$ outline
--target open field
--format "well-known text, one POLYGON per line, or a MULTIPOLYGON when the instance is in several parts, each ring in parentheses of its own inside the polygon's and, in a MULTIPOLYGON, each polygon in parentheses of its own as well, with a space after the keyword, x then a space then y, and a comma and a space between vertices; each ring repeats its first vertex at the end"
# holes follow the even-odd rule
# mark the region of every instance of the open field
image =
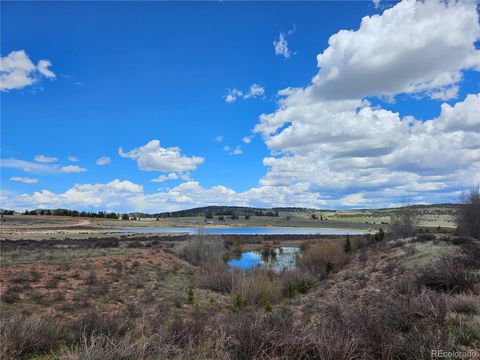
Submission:
POLYGON ((0 258, 1 279, 0 334, 1 358, 8 359, 191 359, 313 358, 328 359, 390 359, 389 353, 404 358, 428 358, 432 348, 477 352, 480 345, 479 241, 464 239, 445 233, 425 233, 408 239, 373 241, 365 236, 351 236, 352 252, 344 252, 345 237, 337 236, 230 236, 155 236, 111 238, 3 242, 0 258), (278 273, 262 270, 245 273, 225 271, 224 260, 247 249, 265 249, 288 245, 301 246, 303 253, 295 270, 278 273))
POLYGON ((410 235, 399 237, 390 232, 391 210, 369 210, 281 214, 277 217, 258 216, 221 222, 215 217, 212 226, 272 226, 323 227, 370 230, 366 235, 255 235, 249 234, 227 235, 140 233, 118 233, 122 229, 205 225, 205 217, 127 220, 51 216, 11 215, 3 217, 0 245, 0 359, 74 360, 167 359, 431 359, 431 350, 460 351, 478 356, 480 341, 480 241, 456 235, 452 212, 448 208, 422 208, 417 226, 410 235), (267 266, 246 271, 229 267, 228 261, 252 250, 275 261, 276 254, 285 246, 298 248, 293 267, 280 271, 267 266))
MULTIPOLYGON (((4 215, 0 230, 0 239, 38 239, 84 238, 111 235, 123 229, 134 229, 172 227, 288 227, 343 229, 377 231, 380 227, 387 229, 391 221, 391 217, 396 209, 382 209, 378 210, 357 210, 323 211, 310 210, 302 211, 279 211, 278 217, 268 216, 250 216, 247 220, 244 215, 235 220, 228 216, 222 216, 223 220, 219 220, 219 216, 215 215, 208 225, 204 216, 175 217, 167 218, 138 218, 138 220, 125 220, 60 216, 38 215, 4 215)), ((437 205, 418 207, 418 225, 425 228, 438 228, 452 229, 456 227, 454 219, 454 207, 437 205)))

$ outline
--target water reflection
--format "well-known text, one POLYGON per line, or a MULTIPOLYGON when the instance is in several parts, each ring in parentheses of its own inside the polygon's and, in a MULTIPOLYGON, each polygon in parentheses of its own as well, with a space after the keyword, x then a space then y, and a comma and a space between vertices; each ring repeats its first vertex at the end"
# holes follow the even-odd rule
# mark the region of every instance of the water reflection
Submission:
MULTIPOLYGON (((365 230, 340 229, 318 228, 307 228, 268 227, 264 228, 202 228, 202 234, 233 235, 303 235, 344 235, 348 234, 353 235, 361 235, 369 232, 365 230)), ((142 233, 181 233, 194 234, 198 233, 199 229, 192 227, 175 227, 153 228, 147 227, 149 228, 131 229, 128 228, 115 230, 115 232, 142 233)))
POLYGON ((296 265, 296 259, 297 255, 300 251, 300 247, 278 247, 280 248, 275 248, 260 250, 242 252, 239 257, 228 261, 227 264, 230 268, 239 268, 245 270, 250 270, 259 267, 264 267, 269 268, 276 272, 279 272, 285 269, 294 269, 296 265))

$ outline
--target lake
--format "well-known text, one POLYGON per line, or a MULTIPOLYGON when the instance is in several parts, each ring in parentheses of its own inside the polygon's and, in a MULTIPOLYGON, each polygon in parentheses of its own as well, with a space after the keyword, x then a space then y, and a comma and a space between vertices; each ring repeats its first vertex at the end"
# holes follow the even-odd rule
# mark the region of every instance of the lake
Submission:
POLYGON ((299 247, 281 247, 272 249, 270 254, 266 255, 262 254, 262 251, 250 251, 242 252, 238 258, 230 259, 226 264, 231 268, 236 268, 246 270, 250 270, 259 267, 271 268, 274 272, 279 272, 286 269, 294 269, 296 265, 296 260, 297 254, 301 251, 299 247))
MULTIPOLYGON (((234 235, 319 235, 360 235, 368 233, 368 231, 355 230, 349 229, 310 228, 277 227, 260 227, 256 228, 202 228, 202 234, 234 235)), ((155 228, 130 229, 125 229, 117 230, 117 232, 140 233, 180 233, 195 234, 199 232, 198 228, 190 227, 173 227, 155 228)))

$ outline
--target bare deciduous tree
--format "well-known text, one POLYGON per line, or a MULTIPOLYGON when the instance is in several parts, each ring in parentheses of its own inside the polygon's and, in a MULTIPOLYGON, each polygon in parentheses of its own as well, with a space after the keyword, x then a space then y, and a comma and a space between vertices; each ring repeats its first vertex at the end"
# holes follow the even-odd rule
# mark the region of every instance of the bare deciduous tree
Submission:
POLYGON ((457 211, 456 216, 457 225, 460 231, 464 235, 471 236, 475 238, 480 239, 480 191, 479 187, 475 187, 463 193, 460 197, 460 205, 457 211))
POLYGON ((406 201, 401 208, 395 211, 391 217, 390 232, 394 238, 401 238, 410 236, 414 235, 416 226, 418 221, 418 214, 409 201, 406 201))

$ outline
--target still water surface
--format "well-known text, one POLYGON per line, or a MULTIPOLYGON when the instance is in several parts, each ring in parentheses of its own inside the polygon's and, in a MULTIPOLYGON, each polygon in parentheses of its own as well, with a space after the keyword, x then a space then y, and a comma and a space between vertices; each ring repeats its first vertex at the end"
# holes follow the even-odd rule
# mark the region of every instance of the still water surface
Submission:
MULTIPOLYGON (((359 235, 368 233, 366 231, 347 229, 312 228, 274 227, 264 227, 262 228, 203 228, 202 231, 204 234, 235 235, 280 235, 284 234, 288 235, 292 235, 296 234, 301 235, 315 235, 319 234, 324 235, 344 235, 348 234, 353 235, 359 235)), ((167 227, 163 228, 152 228, 130 229, 117 230, 120 232, 137 233, 184 233, 193 234, 198 233, 198 228, 190 227, 167 227)))
POLYGON ((259 267, 264 267, 272 269, 274 271, 279 272, 285 269, 294 269, 296 265, 296 257, 301 251, 299 247, 280 247, 280 248, 271 249, 273 253, 268 255, 263 255, 261 251, 250 251, 242 252, 240 257, 229 260, 226 264, 231 268, 237 268, 245 270, 250 270, 259 267))

